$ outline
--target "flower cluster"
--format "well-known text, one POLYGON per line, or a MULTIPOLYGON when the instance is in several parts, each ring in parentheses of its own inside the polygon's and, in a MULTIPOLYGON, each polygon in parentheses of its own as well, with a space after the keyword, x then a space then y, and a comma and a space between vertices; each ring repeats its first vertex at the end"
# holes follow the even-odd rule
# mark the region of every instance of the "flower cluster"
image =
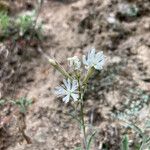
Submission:
MULTIPOLYGON (((79 100, 79 95, 80 91, 79 90, 79 86, 78 77, 70 77, 70 76, 66 71, 61 68, 61 69, 59 69, 60 67, 56 65, 57 69, 62 71, 60 72, 68 79, 63 81, 63 85, 60 86, 55 88, 55 94, 59 97, 64 97, 63 100, 66 104, 71 98, 74 102, 75 101, 79 100)), ((103 68, 105 61, 105 57, 102 51, 101 51, 97 53, 96 54, 96 50, 94 48, 89 51, 87 56, 84 55, 83 58, 83 64, 88 71, 88 73, 91 68, 98 70, 101 70, 103 68)), ((71 65, 69 66, 73 68, 74 72, 75 71, 79 70, 81 67, 81 62, 77 56, 73 56, 75 57, 68 58, 69 64, 71 65)), ((89 74, 87 73, 86 77, 83 79, 87 79, 87 76, 89 79, 89 74)), ((51 65, 55 66, 54 64, 51 65)), ((90 75, 92 75, 91 72, 90 75)), ((87 80, 82 80, 85 81, 87 80)))
POLYGON ((80 69, 81 65, 81 63, 78 57, 76 56, 68 58, 68 60, 70 63, 70 67, 71 67, 75 68, 73 69, 76 70, 80 69))

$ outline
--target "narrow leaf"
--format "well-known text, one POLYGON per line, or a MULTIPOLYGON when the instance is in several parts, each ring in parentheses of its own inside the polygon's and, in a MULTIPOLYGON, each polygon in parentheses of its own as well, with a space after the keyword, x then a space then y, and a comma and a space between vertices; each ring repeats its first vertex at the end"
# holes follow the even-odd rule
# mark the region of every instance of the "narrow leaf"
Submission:
POLYGON ((129 150, 129 145, 128 140, 129 142, 128 137, 126 134, 122 141, 121 146, 121 150, 129 150))
POLYGON ((90 137, 88 141, 88 150, 90 150, 90 148, 92 140, 96 133, 96 130, 90 137))

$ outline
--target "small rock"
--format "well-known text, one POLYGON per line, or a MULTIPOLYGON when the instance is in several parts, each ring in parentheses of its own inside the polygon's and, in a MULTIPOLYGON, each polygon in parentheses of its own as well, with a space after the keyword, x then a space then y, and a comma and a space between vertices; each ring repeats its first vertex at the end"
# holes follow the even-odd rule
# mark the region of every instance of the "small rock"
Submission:
POLYGON ((115 17, 115 14, 111 13, 109 16, 108 18, 107 16, 107 19, 108 23, 112 24, 116 24, 117 21, 115 17))
POLYGON ((148 22, 144 24, 145 31, 146 30, 150 30, 150 22, 149 24, 148 22))
POLYGON ((150 48, 147 46, 144 45, 140 46, 137 50, 138 54, 138 58, 142 61, 144 66, 147 67, 147 72, 149 75, 150 71, 150 48))
POLYGON ((116 106, 117 104, 120 100, 120 98, 119 91, 112 91, 108 93, 107 92, 106 98, 108 103, 113 106, 116 106))
POLYGON ((117 63, 117 64, 121 62, 121 58, 117 56, 116 56, 112 58, 111 61, 113 63, 117 63))

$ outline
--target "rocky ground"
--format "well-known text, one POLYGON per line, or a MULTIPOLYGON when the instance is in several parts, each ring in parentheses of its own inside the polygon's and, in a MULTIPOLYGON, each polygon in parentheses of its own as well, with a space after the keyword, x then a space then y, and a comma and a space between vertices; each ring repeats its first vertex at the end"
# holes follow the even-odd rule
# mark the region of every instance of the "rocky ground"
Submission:
MULTIPOLYGON (((5 150, 73 150, 75 146, 80 146, 80 131, 74 120, 64 113, 69 109, 69 105, 66 105, 56 98, 53 92, 54 87, 58 85, 62 80, 61 75, 52 68, 43 55, 37 50, 40 46, 45 53, 59 62, 67 69, 67 62, 66 58, 75 55, 81 56, 87 52, 90 48, 94 47, 98 50, 103 50, 107 58, 107 64, 101 72, 97 72, 90 82, 89 89, 86 94, 87 101, 85 105, 86 121, 90 120, 92 114, 94 117, 92 123, 98 132, 97 132, 92 150, 100 150, 104 149, 113 150, 119 150, 121 139, 124 133, 121 126, 118 121, 112 118, 111 114, 116 111, 124 111, 126 107, 131 106, 125 106, 125 102, 129 100, 129 104, 133 101, 140 101, 145 95, 150 99, 150 19, 150 4, 149 0, 107 0, 103 1, 97 0, 73 0, 48 0, 44 2, 38 21, 43 23, 44 40, 32 46, 27 45, 23 46, 18 44, 10 45, 7 40, 0 43, 0 49, 6 49, 0 51, 0 80, 1 98, 14 99, 25 96, 35 101, 31 106, 26 117, 26 125, 27 123, 26 134, 32 139, 32 144, 27 144, 22 138, 18 131, 16 123, 17 117, 16 109, 9 105, 2 107, 0 113, 0 149, 5 150), (2 125, 5 121, 5 126, 2 125)), ((18 9, 18 14, 21 10, 26 11, 28 7, 16 5, 18 9)), ((36 3, 28 2, 29 8, 34 8, 36 3)), ((14 10, 11 11, 13 15, 14 10)))

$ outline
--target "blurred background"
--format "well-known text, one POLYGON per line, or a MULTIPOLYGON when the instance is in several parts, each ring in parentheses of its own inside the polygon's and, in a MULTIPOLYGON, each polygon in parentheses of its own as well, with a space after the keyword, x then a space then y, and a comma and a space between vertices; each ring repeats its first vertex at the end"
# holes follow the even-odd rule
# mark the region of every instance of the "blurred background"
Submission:
POLYGON ((73 150, 75 146, 80 146, 80 131, 75 123, 69 116, 64 114, 70 108, 69 105, 65 105, 52 93, 55 86, 59 85, 62 80, 61 75, 53 69, 43 55, 39 50, 40 49, 51 58, 55 58, 68 71, 67 58, 76 55, 80 57, 94 47, 97 51, 102 50, 107 57, 106 65, 102 71, 95 73, 94 77, 90 81, 90 85, 86 94, 86 103, 85 108, 86 120, 94 126, 98 131, 94 141, 93 150, 119 150, 121 139, 125 132, 129 132, 131 139, 134 139, 131 132, 123 129, 121 125, 112 117, 112 113, 128 111, 127 109, 132 108, 132 104, 137 103, 141 106, 138 108, 144 112, 140 114, 139 125, 145 117, 144 115, 148 110, 143 108, 145 104, 149 106, 150 94, 150 0, 45 0, 41 1, 33 0, 0 0, 0 98, 5 100, 14 99, 21 97, 26 97, 32 99, 33 103, 29 109, 26 118, 26 125, 27 123, 26 133, 32 140, 32 144, 28 145, 22 138, 18 131, 16 123, 17 116, 16 109, 9 104, 0 105, 0 150, 73 150))

